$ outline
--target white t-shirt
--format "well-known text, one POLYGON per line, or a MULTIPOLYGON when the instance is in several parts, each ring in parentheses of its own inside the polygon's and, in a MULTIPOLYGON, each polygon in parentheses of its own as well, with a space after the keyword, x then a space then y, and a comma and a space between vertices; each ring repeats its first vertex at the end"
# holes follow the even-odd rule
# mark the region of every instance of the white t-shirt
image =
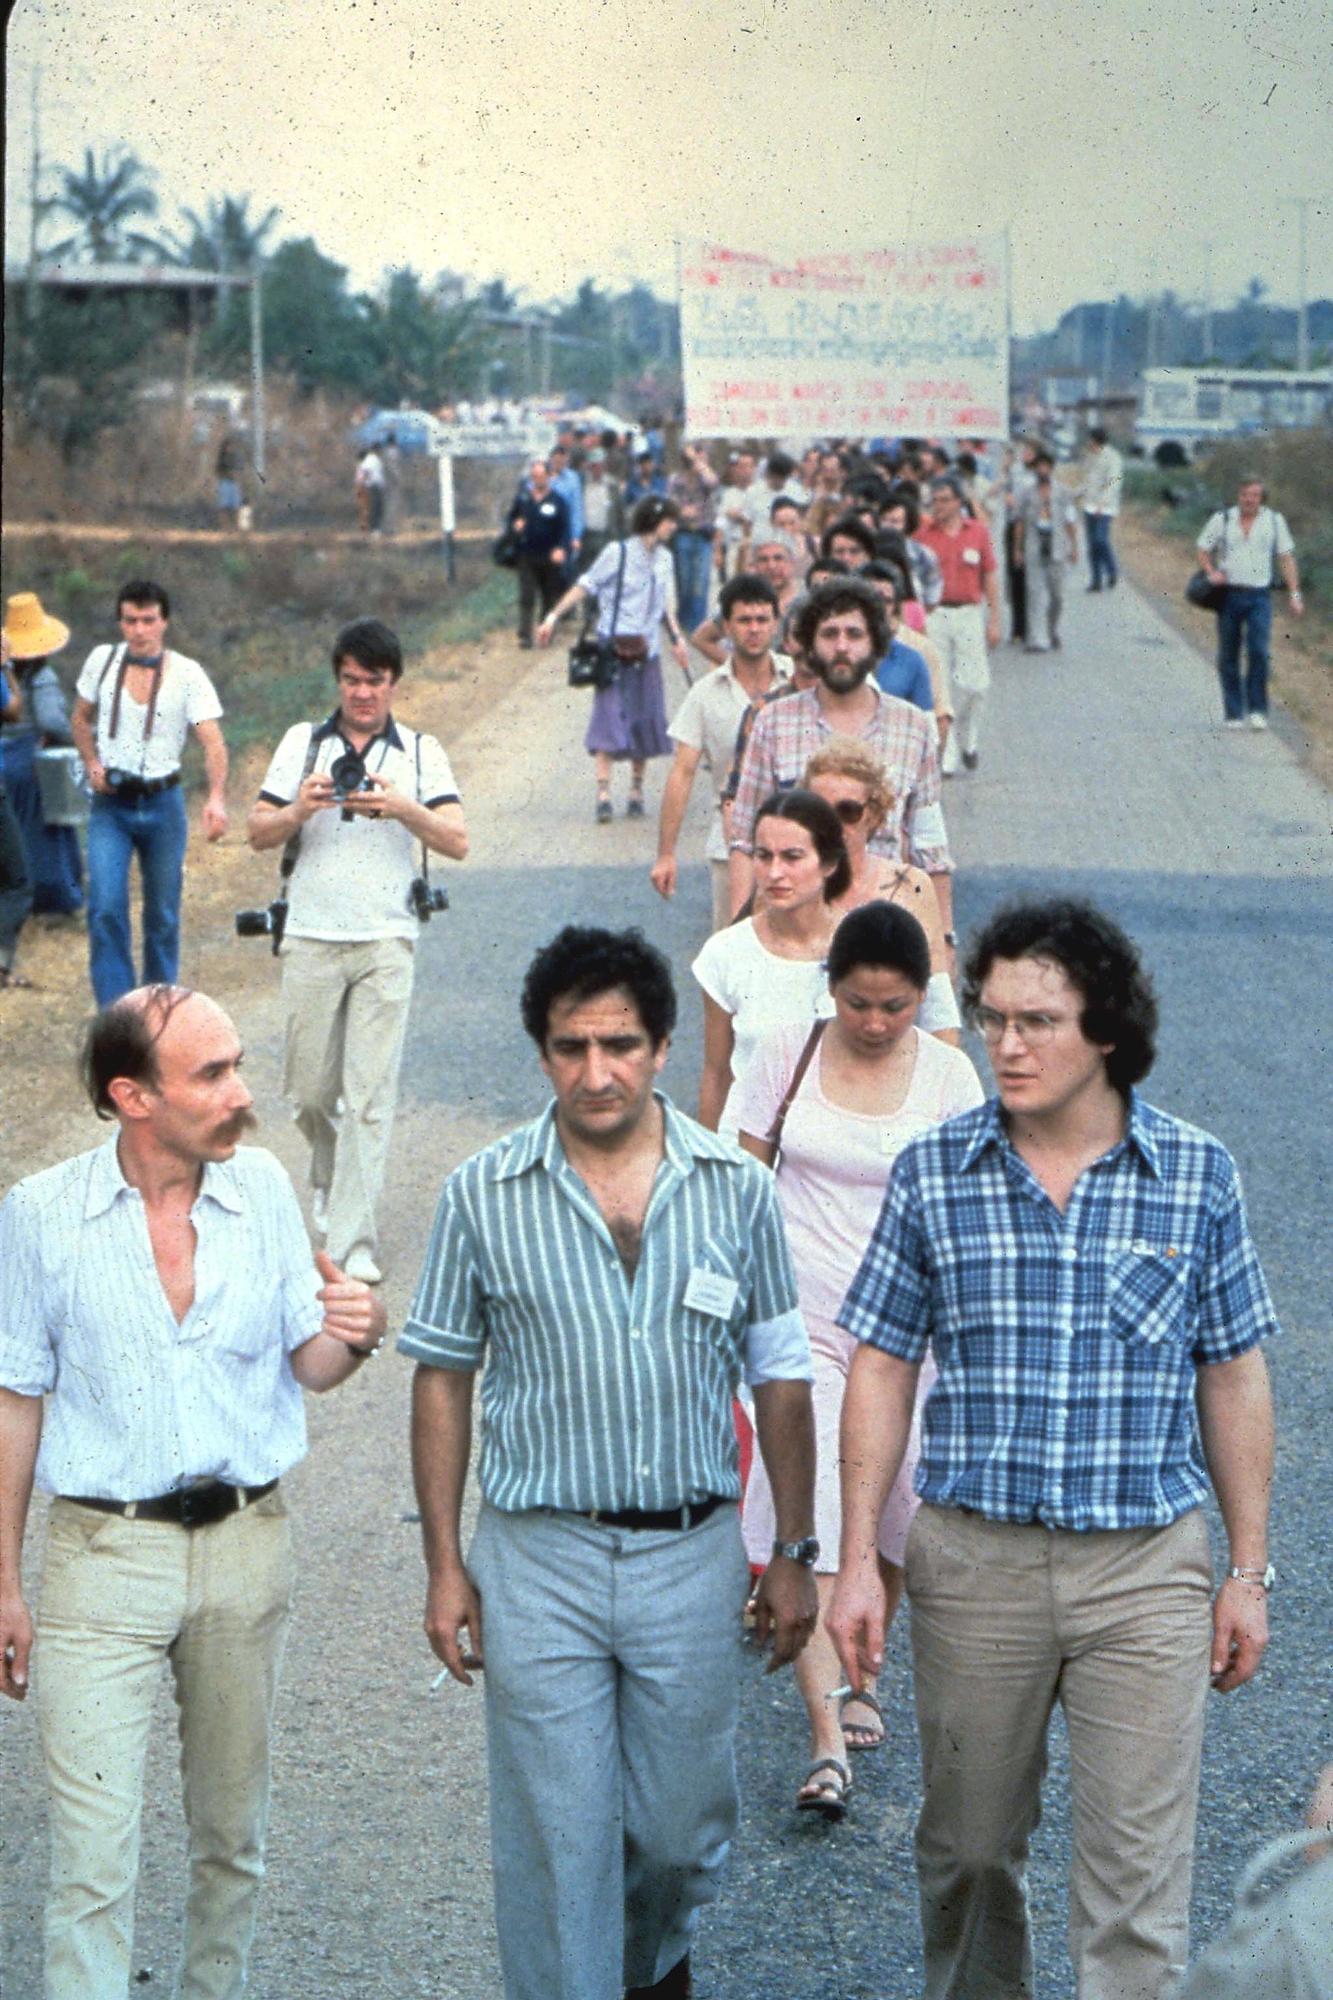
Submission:
POLYGON ((104 766, 147 781, 165 778, 178 770, 188 728, 201 722, 219 719, 224 712, 214 687, 199 663, 166 648, 151 735, 145 737, 148 709, 122 688, 116 736, 113 741, 110 728, 116 681, 124 648, 123 642, 94 648, 87 658, 76 682, 76 695, 97 706, 96 738, 97 756, 104 766))
MULTIPOLYGON (((692 965, 693 974, 704 991, 733 1018, 734 1045, 731 1064, 733 1080, 742 1077, 762 1037, 776 1027, 799 1022, 807 1030, 817 1016, 830 1017, 834 1011, 824 960, 793 960, 771 953, 760 943, 750 918, 711 935, 692 965)), ((732 1087, 718 1127, 725 1132, 738 1129, 732 1105, 737 1091, 732 1087)))
MULTIPOLYGON (((398 820, 360 817, 344 823, 338 805, 315 813, 302 829, 300 851, 289 889, 288 935, 328 942, 349 942, 394 937, 415 941, 420 925, 407 903, 409 886, 420 865, 420 845, 398 820)), ((385 732, 366 745, 366 771, 432 808, 460 798, 446 753, 435 738, 415 731, 390 719, 385 732), (420 786, 417 780, 417 745, 420 750, 420 786)), ((313 726, 303 722, 289 729, 270 762, 259 796, 277 806, 289 804, 298 793, 313 726)), ((321 739, 312 771, 325 772, 350 747, 332 720, 315 727, 321 739)))
POLYGON ((1281 513, 1262 506, 1251 524, 1248 536, 1241 528, 1238 507, 1233 507, 1213 513, 1199 537, 1198 544, 1225 573, 1228 582, 1239 587, 1262 589, 1271 586, 1276 556, 1294 554, 1294 545, 1288 525, 1281 513))
MULTIPOLYGON (((905 1099, 892 1114, 861 1113, 830 1102, 822 1088, 822 1040, 791 1104, 784 1124, 777 1186, 803 1313, 828 1322, 835 1321, 871 1238, 894 1162, 906 1143, 935 1125, 983 1103, 984 1091, 968 1056, 914 1027, 916 1057, 905 1099)), ((764 1034, 733 1094, 737 1129, 762 1140, 767 1137, 796 1069, 810 1025, 797 1023, 764 1034)))
MULTIPOLYGON (((728 852, 722 826, 721 798, 730 775, 739 729, 751 701, 729 663, 713 670, 694 683, 670 724, 669 734, 675 742, 703 752, 710 770, 717 809, 710 820, 706 852, 708 860, 726 861, 728 852)), ((776 688, 791 677, 791 663, 785 656, 773 656, 776 688)))

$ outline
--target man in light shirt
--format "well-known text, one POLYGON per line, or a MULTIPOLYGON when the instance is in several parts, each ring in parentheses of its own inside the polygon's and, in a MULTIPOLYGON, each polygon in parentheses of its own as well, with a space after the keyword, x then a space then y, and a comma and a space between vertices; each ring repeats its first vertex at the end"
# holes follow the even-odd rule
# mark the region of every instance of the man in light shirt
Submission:
POLYGON ((376 619, 357 619, 338 632, 331 653, 339 705, 326 720, 292 726, 274 753, 247 826, 255 850, 283 849, 283 890, 290 881, 290 908, 282 947, 285 1026, 284 1088, 311 1149, 312 1220, 335 1260, 371 1284, 382 1278, 376 1208, 385 1173, 413 978, 416 936, 430 912, 428 854, 462 860, 468 845, 462 807, 448 758, 438 740, 394 721, 391 702, 404 667, 397 635, 376 619))
POLYGON ((24 1699, 34 1627, 21 1593, 20 1554, 33 1482, 53 1494, 34 1650, 53 1862, 45 1928, 46 2000, 125 1995, 129 1981, 145 1748, 162 1664, 170 1660, 178 1709, 191 1876, 180 1992, 191 2000, 232 2000, 243 1992, 263 1868, 271 1721, 293 1583, 288 1524, 279 1480, 306 1452, 302 1389, 331 1390, 382 1340, 386 1315, 371 1292, 310 1251, 291 1184, 271 1154, 238 1143, 254 1122, 234 1024, 204 995, 162 985, 131 992, 95 1017, 84 1045, 84 1077, 94 1108, 118 1128, 103 1146, 21 1181, 0 1205, 0 1693, 24 1699))
POLYGON ((664 787, 659 822, 658 853, 649 879, 666 900, 674 896, 678 879, 677 847, 685 812, 701 758, 707 762, 716 798, 706 848, 711 881, 713 929, 722 928, 730 919, 729 865, 724 798, 739 730, 749 708, 761 706, 790 676, 790 662, 776 660, 771 650, 777 630, 779 609, 775 590, 767 578, 742 573, 723 586, 719 604, 721 635, 730 650, 714 670, 693 684, 670 726, 675 748, 674 761, 664 787))
POLYGON ((1204 527, 1198 542, 1199 561, 1212 582, 1225 586, 1225 598, 1218 616, 1218 670, 1223 694, 1225 727, 1242 728, 1247 710, 1251 729, 1267 728, 1273 574, 1276 568, 1287 590, 1292 615, 1301 617, 1304 609, 1292 537, 1284 516, 1267 506, 1263 479, 1248 473, 1240 480, 1236 507, 1215 512, 1204 527), (1246 650, 1246 675, 1242 686, 1241 665, 1242 642, 1246 650))
POLYGON ((116 604, 123 643, 93 648, 80 673, 70 728, 94 795, 88 830, 88 926, 91 980, 97 1005, 102 1008, 137 985, 130 931, 129 881, 132 862, 137 854, 142 882, 142 979, 145 984, 174 982, 179 971, 180 911, 187 829, 180 765, 187 732, 194 729, 204 755, 208 787, 201 818, 208 841, 221 840, 228 826, 226 798, 227 753, 220 726, 222 704, 201 665, 165 645, 170 609, 167 591, 150 580, 131 580, 121 587, 116 604))
POLYGON ((534 957, 525 979, 521 1011, 554 1097, 542 1116, 467 1160, 446 1182, 401 1350, 414 1360, 412 1451, 428 1572, 425 1628, 432 1647, 463 1686, 484 1663, 497 1922, 506 2000, 688 2000, 690 1943, 703 1905, 716 1896, 738 1812, 733 1747, 738 1714, 741 1618, 749 1578, 738 1526, 739 1468, 731 1400, 743 1372, 753 1388, 759 1442, 774 1487, 778 1542, 755 1593, 757 1639, 773 1638, 772 1667, 796 1656, 815 1625, 811 1363, 771 1178, 737 1149, 677 1111, 654 1087, 667 1058, 676 1005, 669 966, 640 933, 568 927, 534 957), (475 1375, 484 1363, 480 1519, 465 1562, 460 1535, 475 1375))
POLYGON ((1100 426, 1090 426, 1082 473, 1082 505, 1085 523, 1090 579, 1087 588, 1091 592, 1114 588, 1118 580, 1118 570, 1111 539, 1112 524, 1120 510, 1124 471, 1122 455, 1109 443, 1107 431, 1100 426))

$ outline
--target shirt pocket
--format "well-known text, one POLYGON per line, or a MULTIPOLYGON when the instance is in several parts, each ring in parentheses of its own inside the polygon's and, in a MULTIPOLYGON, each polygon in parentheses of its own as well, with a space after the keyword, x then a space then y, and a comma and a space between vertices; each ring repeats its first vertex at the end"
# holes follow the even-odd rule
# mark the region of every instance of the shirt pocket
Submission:
POLYGON ((1189 1267, 1187 1259, 1162 1252, 1125 1251, 1112 1255, 1107 1267, 1106 1312, 1108 1329, 1115 1338, 1130 1347, 1155 1347, 1167 1343, 1182 1349, 1188 1342, 1189 1267))

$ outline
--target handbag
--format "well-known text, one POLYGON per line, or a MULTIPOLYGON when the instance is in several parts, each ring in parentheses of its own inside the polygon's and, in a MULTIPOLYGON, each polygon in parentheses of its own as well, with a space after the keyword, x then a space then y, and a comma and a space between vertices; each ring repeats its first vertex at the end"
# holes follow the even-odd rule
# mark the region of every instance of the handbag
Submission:
POLYGON ((827 1018, 815 1019, 800 1053, 785 1093, 764 1141, 775 1148, 772 1165, 776 1168, 781 1146, 781 1139, 788 1113, 813 1059, 827 1025, 827 1018))
MULTIPOLYGON (((613 685, 620 671, 622 660, 615 637, 605 639, 598 637, 593 629, 598 615, 597 599, 590 596, 584 619, 583 631, 568 653, 568 684, 573 687, 592 687, 599 692, 613 685)), ((620 607, 628 545, 622 540, 611 621, 613 634, 620 607)))
POLYGON ((491 551, 492 561, 498 566, 511 569, 517 567, 519 556, 519 543, 517 534, 513 528, 507 525, 495 539, 491 551))
POLYGON ((1220 612, 1226 600, 1227 586, 1213 581, 1203 569, 1199 568, 1191 575, 1185 588, 1184 596, 1189 603, 1199 608, 1216 614, 1220 612))

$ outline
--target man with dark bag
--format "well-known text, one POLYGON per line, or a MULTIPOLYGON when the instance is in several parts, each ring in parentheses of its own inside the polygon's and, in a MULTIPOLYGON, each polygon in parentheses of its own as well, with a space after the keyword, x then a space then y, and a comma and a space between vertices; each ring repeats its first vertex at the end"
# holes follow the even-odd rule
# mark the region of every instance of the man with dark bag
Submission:
POLYGON ((518 578, 518 642, 524 650, 533 645, 533 613, 539 599, 543 618, 547 615, 570 579, 572 559, 572 528, 567 500, 554 488, 546 460, 535 457, 509 511, 506 526, 512 538, 518 578))

